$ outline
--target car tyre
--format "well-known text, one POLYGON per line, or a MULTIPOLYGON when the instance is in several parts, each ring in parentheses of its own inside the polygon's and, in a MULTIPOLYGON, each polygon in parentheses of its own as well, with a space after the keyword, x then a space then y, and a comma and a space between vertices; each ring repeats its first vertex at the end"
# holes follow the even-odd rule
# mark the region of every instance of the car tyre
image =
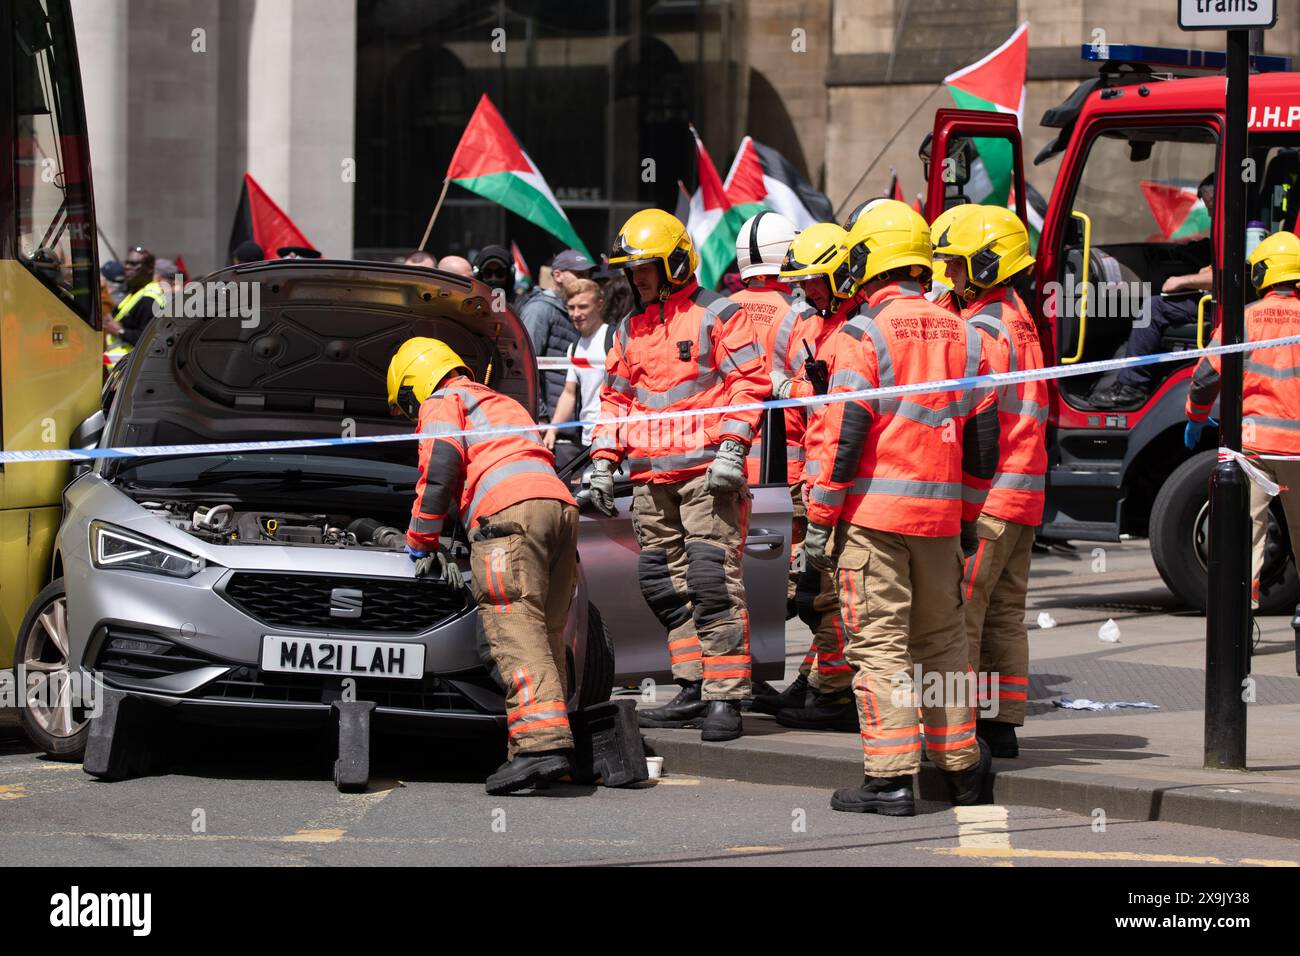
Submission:
MULTIPOLYGON (((43 588, 32 602, 19 628, 14 651, 15 668, 22 668, 26 674, 45 673, 41 687, 63 680, 63 694, 71 693, 66 603, 65 581, 60 576, 43 588)), ((33 744, 53 760, 76 762, 83 758, 89 733, 89 719, 81 708, 72 707, 70 702, 61 707, 29 706, 25 702, 19 709, 19 721, 33 744)))
MULTIPOLYGON (((1153 560, 1163 580, 1179 600, 1202 612, 1206 609, 1208 585, 1206 570, 1199 555, 1205 551, 1205 515, 1210 477, 1218 459, 1217 450, 1207 450, 1188 459, 1168 477, 1156 497, 1150 517, 1150 545, 1153 560)), ((1262 577, 1261 614, 1290 613, 1300 601, 1300 583, 1294 566, 1276 540, 1278 528, 1271 534, 1262 577)))
POLYGON ((615 652, 611 638, 596 607, 589 603, 587 640, 582 682, 579 699, 579 707, 583 708, 608 701, 611 695, 615 671, 615 652))

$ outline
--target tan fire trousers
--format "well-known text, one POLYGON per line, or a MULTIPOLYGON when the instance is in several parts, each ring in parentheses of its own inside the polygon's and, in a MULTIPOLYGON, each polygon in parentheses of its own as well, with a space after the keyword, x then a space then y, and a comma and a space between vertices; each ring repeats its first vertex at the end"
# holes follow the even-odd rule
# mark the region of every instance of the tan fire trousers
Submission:
POLYGON ((1037 529, 985 514, 977 522, 979 544, 975 554, 966 559, 962 585, 969 662, 977 677, 980 708, 978 717, 1021 726, 1024 722, 1028 688, 1029 651, 1025 612, 1032 547, 1037 529))
POLYGON ((474 596, 490 651, 506 688, 508 755, 573 747, 573 739, 567 716, 567 672, 564 633, 576 578, 578 513, 574 505, 551 499, 530 499, 505 508, 469 531, 474 596))
POLYGON ((639 584, 648 605, 666 629, 673 676, 681 681, 703 681, 702 694, 704 700, 747 699, 751 694, 751 665, 748 612, 740 558, 753 500, 748 489, 714 495, 707 492, 704 474, 682 482, 636 484, 631 509, 635 532, 642 549, 638 565, 639 584))
POLYGON ((853 685, 857 702, 867 776, 888 777, 919 772, 921 748, 920 706, 927 754, 940 770, 966 770, 979 760, 974 713, 974 683, 968 668, 960 582, 963 560, 958 536, 933 538, 879 531, 841 522, 836 532, 838 592, 847 639, 846 655, 855 669, 853 685))
MULTIPOLYGON (((1300 461, 1279 461, 1263 459, 1256 459, 1252 462, 1283 488, 1279 495, 1283 508, 1293 550, 1300 550, 1300 461)), ((1257 608, 1259 601, 1259 580, 1265 556, 1268 510, 1271 499, 1253 480, 1250 486, 1250 507, 1252 522, 1252 607, 1257 608)))

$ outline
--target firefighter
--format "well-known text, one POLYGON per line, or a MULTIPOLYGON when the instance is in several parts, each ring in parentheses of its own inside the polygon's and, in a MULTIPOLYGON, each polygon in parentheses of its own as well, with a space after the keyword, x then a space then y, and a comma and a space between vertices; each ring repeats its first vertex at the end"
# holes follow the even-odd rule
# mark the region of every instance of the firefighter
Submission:
POLYGON ((573 739, 567 715, 565 626, 576 576, 577 508, 567 488, 555 475, 552 455, 533 431, 477 437, 458 434, 468 430, 533 425, 532 418, 518 402, 474 381, 470 368, 444 342, 429 338, 409 338, 390 362, 387 383, 389 405, 419 423, 420 440, 419 471, 406 548, 418 575, 433 573, 454 587, 461 587, 461 570, 439 543, 444 524, 462 521, 469 530, 473 590, 491 657, 506 691, 508 759, 485 783, 488 794, 507 794, 570 774, 573 739))
MULTIPOLYGON (((813 566, 835 571, 864 749, 865 776, 862 786, 835 791, 830 805, 840 811, 914 815, 911 775, 919 770, 922 739, 917 706, 923 714, 926 752, 945 778, 953 805, 977 803, 991 758, 975 737, 974 697, 960 693, 968 662, 961 606, 962 538, 971 535, 997 464, 997 411, 991 391, 968 390, 832 403, 820 407, 810 418, 807 440, 810 461, 818 466, 810 485, 805 558, 813 566)), ((930 233, 925 221, 905 204, 888 201, 862 214, 849 236, 849 268, 862 284, 863 306, 827 341, 832 393, 974 376, 990 370, 981 335, 922 295, 931 271, 930 233)))
MULTIPOLYGON (((1015 728, 1024 724, 1028 685, 1029 646, 1024 619, 1032 546, 1043 515, 1046 466, 1046 422, 1050 395, 1045 380, 1005 386, 997 390, 1000 437, 998 467, 977 526, 978 543, 974 554, 967 558, 962 582, 969 659, 979 684, 980 713, 976 730, 995 757, 1017 757, 1019 752, 1015 728)), ((1013 211, 993 205, 962 205, 934 237, 934 256, 944 267, 953 300, 961 304, 961 317, 985 336, 993 372, 1038 369, 1045 365, 1036 323, 1013 286, 1033 264, 1027 229, 1013 211)))
MULTIPOLYGON (((633 523, 641 548, 638 575, 645 601, 666 629, 673 675, 682 690, 667 705, 639 714, 643 727, 701 727, 703 740, 731 740, 742 735, 740 704, 752 694, 749 622, 740 563, 752 500, 745 479, 745 456, 759 428, 761 409, 596 426, 592 444, 591 496, 598 509, 613 514, 613 474, 624 461, 634 484, 633 523)), ((620 326, 606 360, 607 379, 602 395, 602 418, 762 402, 770 393, 764 358, 743 307, 699 286, 693 277, 699 261, 683 223, 664 211, 649 209, 633 214, 616 237, 608 266, 627 269, 638 307, 620 326)))
MULTIPOLYGON (((796 230, 793 223, 777 213, 763 210, 743 223, 736 239, 737 264, 744 288, 729 297, 743 307, 753 327, 763 355, 767 374, 776 368, 795 375, 805 360, 813 358, 813 345, 820 331, 820 319, 805 299, 795 298, 778 274, 796 230)), ((804 524, 803 501, 803 435, 805 420, 803 409, 787 409, 783 415, 786 473, 793 509, 790 571, 787 590, 788 615, 792 617, 804 524)), ((760 482, 763 446, 761 433, 751 445, 746 462, 747 482, 752 485, 760 482)))
MULTIPOLYGON (((1300 346, 1290 345, 1247 352, 1242 381, 1243 450, 1252 455, 1300 455, 1300 346)), ((1300 239, 1292 232, 1280 231, 1263 239, 1249 255, 1251 281, 1262 297, 1245 308, 1245 342, 1293 335, 1300 332, 1300 301, 1297 297, 1297 284, 1300 280, 1300 239)), ((1197 449, 1206 422, 1218 426, 1209 416, 1221 387, 1220 356, 1204 356, 1195 368, 1186 404, 1187 423, 1183 440, 1189 449, 1197 449)), ((1252 464, 1281 487, 1279 493, 1293 549, 1300 543, 1300 462, 1252 457, 1252 464)), ((1270 495, 1252 480, 1250 506, 1253 526, 1252 547, 1252 608, 1259 608, 1260 576, 1264 562, 1270 495)), ((1216 329, 1210 345, 1221 345, 1221 330, 1216 329)))
MULTIPOLYGON (((837 588, 832 574, 806 564, 799 583, 800 615, 813 631, 813 642, 796 679, 776 704, 775 717, 780 724, 799 729, 857 730, 859 724, 851 688, 852 668, 845 656, 845 634, 839 611, 837 588)), ((782 277, 795 284, 817 311, 821 321, 814 362, 793 379, 776 367, 772 373, 773 391, 779 398, 808 397, 828 391, 830 370, 825 359, 825 343, 861 303, 856 282, 849 269, 848 233, 833 223, 811 225, 794 240, 782 268, 782 277)))
MULTIPOLYGON (((930 289, 927 293, 927 298, 955 315, 960 315, 964 304, 960 297, 952 290, 951 281, 946 274, 943 261, 936 258, 933 262, 930 289)), ((933 247, 965 206, 965 204, 948 208, 937 216, 930 226, 931 242, 933 247)))

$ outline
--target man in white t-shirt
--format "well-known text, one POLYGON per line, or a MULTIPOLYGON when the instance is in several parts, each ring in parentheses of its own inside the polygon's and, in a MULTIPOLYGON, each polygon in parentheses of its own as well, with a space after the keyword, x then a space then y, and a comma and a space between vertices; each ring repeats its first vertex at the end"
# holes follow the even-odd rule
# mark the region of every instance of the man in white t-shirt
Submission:
MULTIPOLYGON (((602 290, 595 281, 588 279, 573 279, 563 287, 566 308, 579 336, 578 342, 568 347, 568 355, 576 364, 568 370, 562 394, 556 402, 551 418, 552 424, 576 420, 591 421, 599 417, 601 405, 600 396, 605 379, 605 358, 612 336, 613 328, 602 321, 604 302, 602 290)), ((582 428, 553 429, 546 432, 545 445, 555 453, 557 471, 589 448, 593 427, 589 425, 582 428)))

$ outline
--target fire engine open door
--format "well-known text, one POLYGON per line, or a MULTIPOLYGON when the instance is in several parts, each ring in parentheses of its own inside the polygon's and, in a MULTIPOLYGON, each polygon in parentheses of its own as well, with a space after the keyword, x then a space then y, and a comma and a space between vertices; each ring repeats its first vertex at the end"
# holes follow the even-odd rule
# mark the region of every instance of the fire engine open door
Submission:
POLYGON ((952 109, 938 109, 935 114, 934 128, 920 149, 927 180, 926 220, 931 222, 946 208, 963 203, 1010 205, 1013 197, 1016 214, 1027 224, 1021 136, 1015 115, 988 111, 952 109))

